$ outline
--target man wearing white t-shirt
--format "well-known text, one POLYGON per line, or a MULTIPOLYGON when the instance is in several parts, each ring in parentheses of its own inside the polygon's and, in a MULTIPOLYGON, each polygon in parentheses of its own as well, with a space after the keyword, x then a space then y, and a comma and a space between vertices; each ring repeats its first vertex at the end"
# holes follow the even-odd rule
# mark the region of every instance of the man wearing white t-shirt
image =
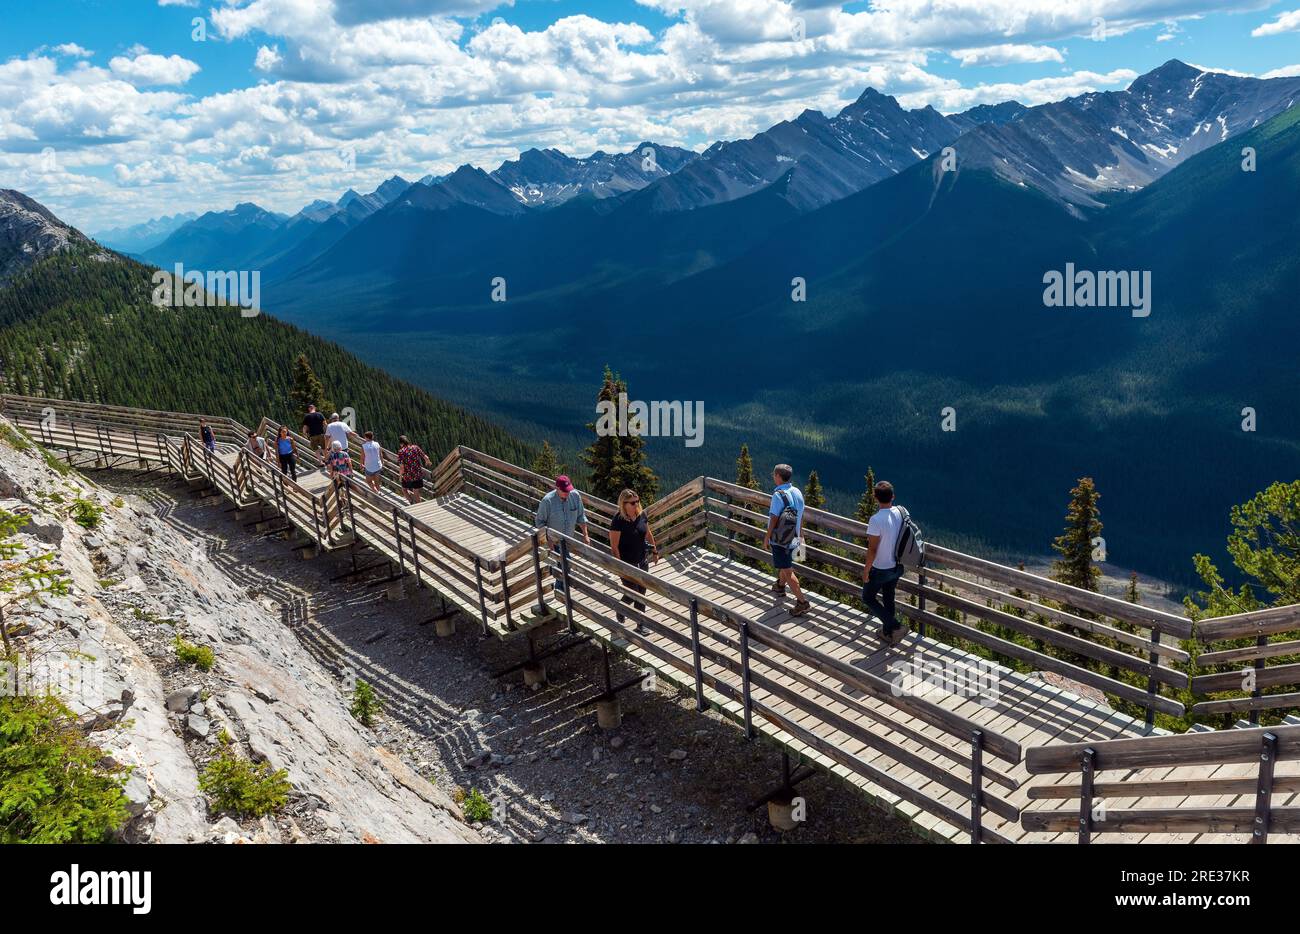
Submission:
POLYGON ((901 511, 893 505, 894 491, 890 482, 882 481, 876 484, 873 493, 879 507, 868 523, 868 553, 862 575, 864 583, 862 594, 863 603, 882 621, 882 637, 893 644, 902 640, 904 632, 895 615, 895 595, 897 583, 904 573, 904 567, 896 563, 894 556, 897 539, 902 526, 901 511))
POLYGON ((348 430, 347 424, 341 421, 338 413, 333 413, 325 430, 327 437, 327 444, 331 446, 333 442, 338 441, 343 450, 347 451, 349 447, 348 430))

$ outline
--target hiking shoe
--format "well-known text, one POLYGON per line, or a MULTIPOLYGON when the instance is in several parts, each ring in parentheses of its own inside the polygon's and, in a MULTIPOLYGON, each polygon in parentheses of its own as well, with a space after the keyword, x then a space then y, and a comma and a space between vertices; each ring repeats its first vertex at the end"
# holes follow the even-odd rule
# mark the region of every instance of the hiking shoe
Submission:
POLYGON ((775 595, 784 596, 786 593, 786 589, 784 584, 777 582, 772 585, 771 590, 775 595))
POLYGON ((806 599, 797 601, 795 605, 789 611, 791 616, 800 616, 806 614, 810 608, 810 604, 806 599))

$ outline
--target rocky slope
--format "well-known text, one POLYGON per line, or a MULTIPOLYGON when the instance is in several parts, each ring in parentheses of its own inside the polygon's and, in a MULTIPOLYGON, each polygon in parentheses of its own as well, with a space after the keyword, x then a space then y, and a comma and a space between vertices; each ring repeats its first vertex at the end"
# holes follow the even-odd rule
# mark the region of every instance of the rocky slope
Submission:
POLYGON ((0 189, 0 287, 15 274, 36 262, 75 243, 85 243, 85 238, 79 232, 63 223, 39 203, 16 190, 0 189))
POLYGON ((131 817, 122 836, 132 842, 479 842, 451 798, 414 772, 349 715, 345 681, 323 668, 284 625, 285 609, 219 568, 194 538, 156 516, 144 500, 111 495, 78 474, 57 472, 36 449, 0 420, 0 509, 31 517, 19 539, 30 550, 55 550, 71 581, 71 594, 22 607, 8 615, 26 667, 36 678, 59 676, 63 698, 80 716, 91 738, 119 763, 133 768, 127 787, 131 817), (221 749, 286 770, 292 787, 287 805, 270 818, 238 820, 212 811, 198 788, 198 775, 221 749), (215 665, 206 673, 177 660, 175 637, 214 649, 215 665), (77 500, 92 502, 104 510, 94 528, 85 528, 71 517, 77 500))

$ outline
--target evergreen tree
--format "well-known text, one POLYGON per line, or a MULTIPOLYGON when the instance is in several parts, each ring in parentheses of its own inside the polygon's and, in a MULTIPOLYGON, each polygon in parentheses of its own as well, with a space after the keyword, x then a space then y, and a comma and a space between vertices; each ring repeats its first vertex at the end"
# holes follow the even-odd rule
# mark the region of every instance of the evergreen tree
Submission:
POLYGON ((1071 492, 1071 498, 1066 515, 1066 527, 1062 534, 1055 539, 1052 547, 1061 557, 1053 563, 1053 577, 1060 582, 1096 592, 1101 570, 1092 564, 1093 541, 1101 532, 1098 503, 1099 495, 1091 477, 1083 477, 1071 492))
POLYGON ((826 502, 826 498, 817 471, 813 470, 809 475, 807 483, 803 491, 806 506, 814 508, 822 508, 826 502))
POLYGON ((756 490, 760 489, 759 485, 754 478, 752 461, 747 444, 742 444, 739 456, 736 462, 736 484, 746 488, 756 490))
MULTIPOLYGON (((857 520, 863 523, 869 522, 872 516, 878 511, 879 507, 874 495, 874 489, 876 481, 873 469, 869 466, 864 478, 865 484, 865 490, 856 507, 854 516, 857 520)), ((855 541, 863 547, 868 547, 868 542, 866 536, 855 536, 855 541)))
MULTIPOLYGON (((624 488, 636 490, 645 505, 653 502, 659 487, 659 480, 645 461, 645 439, 629 431, 621 435, 616 424, 613 430, 604 430, 594 422, 587 426, 597 437, 581 456, 591 472, 590 489, 593 494, 605 500, 614 501, 624 488)), ((598 395, 598 405, 605 402, 617 413, 620 396, 628 393, 627 384, 606 365, 601 389, 598 395)))
POLYGON ((293 366, 290 398, 294 407, 294 419, 291 427, 295 429, 304 423, 303 419, 306 414, 308 405, 315 405, 318 411, 327 415, 332 411, 333 407, 326 397, 323 385, 314 372, 305 354, 299 354, 293 366))
POLYGON ((531 470, 549 479, 553 479, 563 472, 563 466, 558 461, 557 455, 548 441, 544 440, 542 448, 532 463, 531 470))
POLYGON ((1276 482, 1244 504, 1232 508, 1230 516, 1232 530, 1227 542, 1227 550, 1238 570, 1252 579, 1234 592, 1207 555, 1194 555, 1194 567, 1208 589, 1184 600, 1190 616, 1195 619, 1246 612, 1268 605, 1270 596, 1272 605, 1287 605, 1300 602, 1300 480, 1288 483, 1276 482), (1257 590, 1263 593, 1263 599, 1256 595, 1257 590))
POLYGON ((1138 586, 1138 579, 1137 572, 1133 571, 1130 576, 1128 587, 1126 594, 1126 600, 1133 604, 1141 604, 1140 592, 1138 586))

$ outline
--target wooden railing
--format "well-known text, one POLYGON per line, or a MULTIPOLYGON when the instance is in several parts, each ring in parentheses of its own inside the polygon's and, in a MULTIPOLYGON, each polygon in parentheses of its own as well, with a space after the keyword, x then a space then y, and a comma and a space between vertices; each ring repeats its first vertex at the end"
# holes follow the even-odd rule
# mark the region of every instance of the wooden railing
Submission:
POLYGON ((1049 832, 1077 832, 1079 843, 1089 843, 1093 835, 1111 833, 1248 833, 1252 843, 1266 843, 1271 832, 1300 832, 1300 807, 1273 807, 1272 795, 1300 792, 1300 774, 1277 775, 1276 763, 1300 761, 1300 725, 1090 742, 1032 748, 1026 753, 1026 769, 1033 775, 1080 775, 1078 784, 1041 784, 1029 788, 1030 800, 1078 800, 1077 810, 1024 810, 1020 819, 1025 830, 1049 832), (1179 798, 1169 807, 1110 807, 1107 802, 1140 798, 1179 798), (1182 800, 1195 795, 1213 803, 1216 798, 1245 796, 1245 805, 1193 804, 1182 800), (1220 766, 1252 765, 1224 778, 1220 766), (1101 772, 1122 773, 1107 781, 1097 777, 1101 772), (1199 767, 1198 774, 1189 774, 1183 767, 1199 767))
POLYGON ((698 709, 715 708, 740 723, 748 736, 783 734, 869 782, 968 832, 972 843, 1008 841, 984 825, 988 813, 1015 822, 1020 810, 1007 796, 1021 786, 1005 767, 985 760, 986 755, 1013 765, 1021 760, 1021 745, 1006 735, 922 697, 901 693, 893 682, 814 649, 700 595, 619 560, 600 548, 551 532, 550 564, 563 580, 564 610, 572 632, 584 627, 612 643, 621 644, 694 694, 698 709), (827 733, 847 736, 896 764, 961 795, 970 804, 966 812, 936 800, 881 766, 827 738, 827 733), (644 633, 618 621, 620 614, 644 629, 644 633), (646 588, 645 595, 627 586, 629 581, 646 588), (646 605, 641 611, 623 598, 646 605))
MULTIPOLYGON (((1172 665, 1186 662, 1190 656, 1173 641, 1191 636, 1190 620, 1082 589, 931 544, 927 547, 927 565, 918 575, 899 581, 899 593, 915 600, 900 599, 897 610, 923 634, 931 627, 1006 659, 1057 673, 1145 709, 1149 725, 1157 712, 1181 716, 1185 706, 1160 692, 1163 688, 1186 689, 1189 676, 1172 665), (1090 660, 1109 668, 1105 675, 1081 663, 1090 660), (1129 673, 1142 684, 1124 680, 1121 673, 1129 673), (1059 649, 1059 655, 1046 652, 1046 645, 1059 649)), ((809 507, 802 522, 807 556, 799 575, 847 597, 860 595, 867 529, 866 523, 809 507)), ((761 561, 771 558, 760 546, 767 526, 770 495, 711 478, 704 480, 710 542, 730 553, 761 561)))
POLYGON ((1231 616, 1201 620, 1194 625, 1198 639, 1208 646, 1221 645, 1197 656, 1196 663, 1199 669, 1211 669, 1191 679, 1192 693, 1202 696, 1230 692, 1244 692, 1249 696, 1216 698, 1198 702, 1191 708, 1194 715, 1230 714, 1249 710, 1250 723, 1257 723, 1262 710, 1300 707, 1300 692, 1283 689, 1300 687, 1300 604, 1262 609, 1231 616))

